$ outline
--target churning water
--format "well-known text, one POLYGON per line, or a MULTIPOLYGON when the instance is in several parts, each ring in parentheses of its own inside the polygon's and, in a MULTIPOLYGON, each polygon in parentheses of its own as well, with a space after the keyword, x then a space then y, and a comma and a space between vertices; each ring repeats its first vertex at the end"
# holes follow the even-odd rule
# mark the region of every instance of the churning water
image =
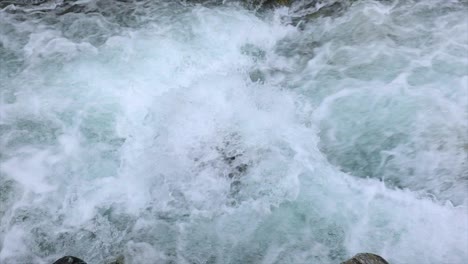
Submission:
POLYGON ((378 253, 392 263, 412 264, 417 263, 451 264, 468 262, 468 127, 468 4, 465 0, 335 1, 296 1, 292 6, 260 11, 234 3, 198 5, 184 1, 137 1, 81 0, 76 2, 48 1, 40 5, 11 5, 11 1, 0 2, 0 185, 0 264, 50 263, 62 255, 74 255, 97 264, 123 254, 127 263, 266 263, 337 263, 359 252, 378 253))

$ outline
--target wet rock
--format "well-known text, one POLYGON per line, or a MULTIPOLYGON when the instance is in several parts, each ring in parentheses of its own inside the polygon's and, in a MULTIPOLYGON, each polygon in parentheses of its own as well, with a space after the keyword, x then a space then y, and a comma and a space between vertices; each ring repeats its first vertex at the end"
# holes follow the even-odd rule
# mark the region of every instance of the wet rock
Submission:
POLYGON ((116 258, 116 259, 109 262, 106 264, 123 264, 125 263, 124 258, 125 257, 121 255, 116 258))
POLYGON ((352 258, 346 261, 341 263, 342 264, 389 264, 386 260, 379 256, 371 253, 359 253, 352 258))
POLYGON ((192 0, 188 1, 189 3, 202 4, 206 6, 223 4, 231 2, 236 2, 240 3, 250 9, 259 10, 282 6, 287 6, 291 5, 294 0, 192 0))
POLYGON ((53 264, 85 264, 87 263, 78 258, 71 256, 67 256, 63 257, 54 262, 53 264))
POLYGON ((265 75, 261 70, 257 69, 255 69, 249 73, 250 80, 255 83, 258 83, 263 84, 265 80, 265 75))
POLYGON ((251 9, 258 10, 266 9, 275 7, 284 6, 288 6, 291 4, 292 0, 244 0, 240 2, 242 2, 249 8, 251 9))
POLYGON ((292 0, 259 0, 255 1, 251 1, 255 3, 256 2, 262 5, 263 6, 286 6, 290 4, 291 4, 292 0))

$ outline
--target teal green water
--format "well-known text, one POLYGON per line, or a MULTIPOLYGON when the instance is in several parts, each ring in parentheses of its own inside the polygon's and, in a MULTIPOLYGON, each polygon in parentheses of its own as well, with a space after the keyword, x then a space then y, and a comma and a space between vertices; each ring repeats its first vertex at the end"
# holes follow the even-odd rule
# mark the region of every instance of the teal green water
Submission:
POLYGON ((342 11, 297 22, 298 18, 319 8, 298 2, 289 7, 256 13, 232 2, 221 5, 194 5, 181 1, 82 1, 69 10, 49 3, 33 7, 4 7, 0 12, 0 263, 50 263, 64 255, 74 255, 96 264, 123 255, 128 263, 338 263, 359 252, 373 252, 393 263, 465 263, 468 259, 468 225, 467 202, 468 26, 466 1, 380 1, 366 0, 346 2, 342 11))

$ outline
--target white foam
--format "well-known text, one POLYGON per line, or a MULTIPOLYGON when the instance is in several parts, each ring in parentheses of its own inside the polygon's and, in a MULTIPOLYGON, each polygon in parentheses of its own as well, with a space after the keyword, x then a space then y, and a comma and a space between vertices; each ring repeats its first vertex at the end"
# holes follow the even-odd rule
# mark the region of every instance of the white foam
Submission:
POLYGON ((48 264, 61 255, 76 255, 96 264, 123 253, 128 263, 154 262, 273 263, 336 263, 358 252, 369 251, 380 254, 393 263, 464 263, 468 258, 468 216, 466 212, 466 162, 465 135, 466 127, 466 74, 445 65, 446 59, 462 66, 466 62, 447 52, 448 42, 464 50, 468 44, 461 34, 453 35, 446 29, 462 30, 453 16, 460 17, 465 7, 457 5, 445 15, 430 12, 428 19, 417 11, 443 4, 439 1, 411 6, 361 0, 337 18, 324 17, 311 22, 303 31, 280 22, 288 9, 283 8, 261 19, 251 12, 234 5, 209 8, 156 3, 136 7, 142 23, 134 27, 119 26, 117 18, 82 14, 63 15, 56 24, 45 26, 47 19, 14 24, 15 15, 0 11, 0 26, 11 27, 16 31, 0 31, 0 40, 27 62, 17 74, 2 75, 1 120, 1 183, 11 181, 15 183, 0 193, 0 206, 6 206, 0 222, 0 263, 11 263, 32 259, 48 264), (359 172, 371 162, 359 163, 362 152, 376 158, 371 176, 359 172), (81 18, 85 24, 100 25, 92 32, 78 26, 81 18), (12 192, 20 193, 12 203, 3 203, 12 192), (409 20, 421 22, 404 26, 399 25, 409 20), (394 136, 396 143, 385 141, 394 136), (384 183, 378 179, 398 181, 384 183), (347 161, 358 163, 355 168, 347 161))

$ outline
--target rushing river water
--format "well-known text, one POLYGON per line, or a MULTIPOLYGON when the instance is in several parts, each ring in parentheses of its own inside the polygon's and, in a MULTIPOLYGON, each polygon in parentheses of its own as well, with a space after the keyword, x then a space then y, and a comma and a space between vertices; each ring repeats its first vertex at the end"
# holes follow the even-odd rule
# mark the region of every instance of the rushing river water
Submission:
POLYGON ((468 264, 468 19, 468 2, 463 0, 392 0, 323 1, 316 6, 309 1, 295 1, 292 6, 261 10, 232 2, 201 5, 183 1, 137 1, 82 0, 76 2, 56 0, 37 5, 11 5, 14 1, 0 1, 0 264, 51 263, 62 255, 76 255, 91 264, 99 264, 123 254, 126 263, 235 264, 273 264, 338 263, 360 251, 380 254, 393 264, 468 264))

